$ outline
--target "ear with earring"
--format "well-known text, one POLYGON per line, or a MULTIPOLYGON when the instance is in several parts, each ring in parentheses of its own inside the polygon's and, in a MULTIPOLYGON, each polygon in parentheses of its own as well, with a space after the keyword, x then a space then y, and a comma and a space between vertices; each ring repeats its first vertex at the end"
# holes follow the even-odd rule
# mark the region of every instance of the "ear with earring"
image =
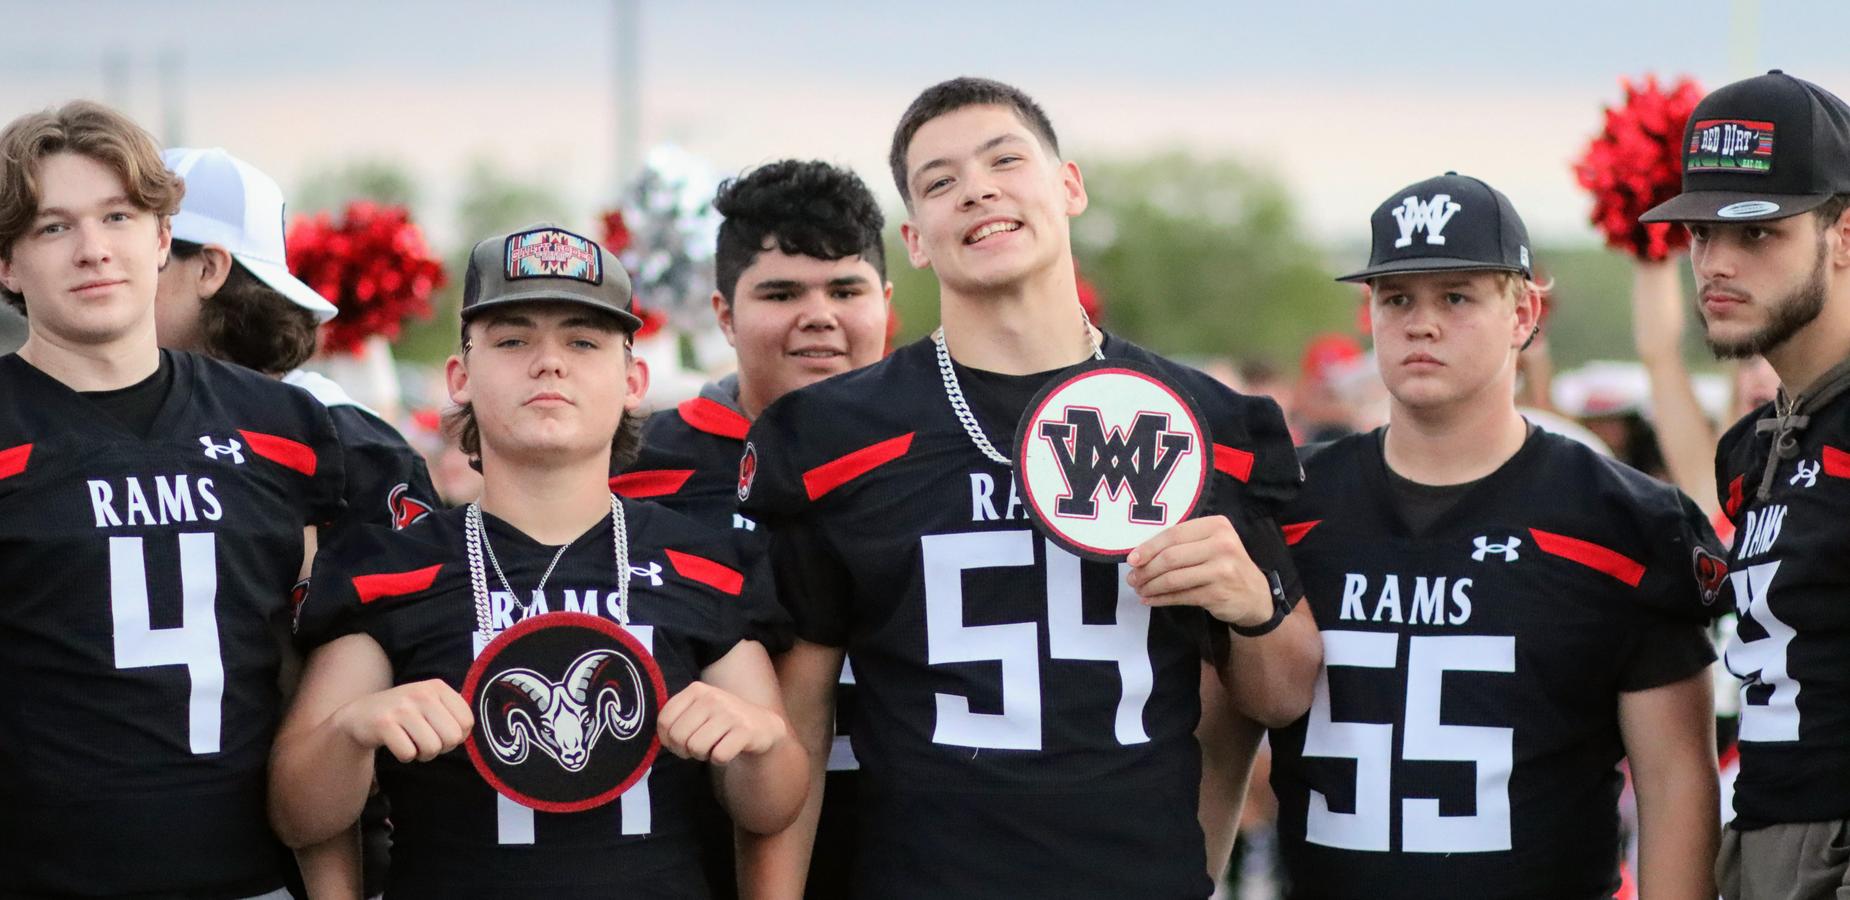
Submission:
POLYGON ((1539 335, 1541 329, 1540 324, 1532 327, 1531 332, 1519 349, 1519 352, 1528 350, 1539 335))

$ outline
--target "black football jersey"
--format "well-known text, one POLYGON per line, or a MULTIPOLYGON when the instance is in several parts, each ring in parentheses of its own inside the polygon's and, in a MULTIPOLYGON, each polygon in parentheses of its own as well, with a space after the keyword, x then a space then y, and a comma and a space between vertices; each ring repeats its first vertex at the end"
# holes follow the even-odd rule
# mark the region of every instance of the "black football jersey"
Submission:
POLYGON ((6 586, 0 620, 0 679, 16 688, 0 715, 0 895, 245 897, 279 887, 289 857, 269 831, 265 810, 267 760, 281 702, 277 680, 292 588, 302 565, 302 529, 340 515, 343 459, 326 411, 307 394, 241 368, 186 353, 167 352, 174 380, 145 440, 15 354, 0 358, 0 579, 6 586))
MULTIPOLYGON (((900 349, 883 362, 791 392, 754 422, 741 470, 749 490, 741 509, 770 531, 779 595, 791 609, 799 637, 848 650, 856 674, 857 713, 851 740, 862 767, 856 895, 887 898, 1206 897, 1210 891, 1197 817, 1199 672, 1206 645, 1226 631, 1198 608, 1147 608, 1123 583, 1124 567, 1086 562, 1050 544, 1030 525, 1008 468, 980 454, 947 401, 932 343, 927 339, 900 349)), ((1293 494, 1301 475, 1280 412, 1270 401, 1239 396, 1206 376, 1118 339, 1107 339, 1104 354, 1156 365, 1202 409, 1216 445, 1207 512, 1228 514, 1257 560, 1297 587, 1270 508, 1293 494)), ((991 442, 1006 447, 1034 390, 1059 373, 1013 378, 957 367, 963 389, 991 442)))
POLYGON ((1620 760, 1624 754, 1617 718, 1618 694, 1665 685, 1704 670, 1713 659, 1700 597, 1720 587, 1719 549, 1701 512, 1676 490, 1547 431, 1534 428, 1517 455, 1466 490, 1449 512, 1423 533, 1412 533, 1400 518, 1382 451, 1383 431, 1352 435, 1306 455, 1307 487, 1286 513, 1284 528, 1324 641, 1325 657, 1311 709, 1302 720, 1272 733, 1272 783, 1279 800, 1279 837, 1295 898, 1608 898, 1618 886, 1620 760))
POLYGON ((642 449, 636 461, 620 472, 613 471, 610 483, 612 490, 627 498, 652 500, 716 528, 737 528, 748 545, 756 544, 756 524, 739 515, 739 461, 751 422, 713 385, 708 385, 701 395, 650 416, 644 425, 642 449))
MULTIPOLYGON (((503 797, 479 776, 462 747, 428 763, 401 763, 381 752, 377 779, 392 805, 395 843, 386 896, 404 898, 618 896, 646 898, 706 898, 690 812, 709 790, 702 766, 661 751, 647 775, 613 802, 578 813, 537 812, 503 797)), ((361 631, 376 639, 391 661, 395 685, 439 678, 461 691, 470 664, 480 650, 466 557, 463 507, 434 514, 400 532, 367 525, 319 552, 297 636, 309 646, 361 631)), ((624 501, 629 541, 629 631, 654 654, 672 697, 745 638, 753 605, 772 606, 763 569, 748 571, 738 562, 730 534, 716 532, 655 504, 624 501)), ((491 515, 484 515, 488 542, 519 599, 487 571, 496 633, 529 616, 562 611, 590 613, 616 621, 611 525, 608 519, 575 540, 560 559, 541 595, 533 591, 558 549, 541 545, 491 515)))
POLYGON ((297 369, 284 377, 283 382, 303 388, 326 406, 340 439, 345 460, 347 513, 335 527, 371 523, 403 528, 437 509, 437 494, 422 455, 412 448, 396 428, 350 397, 338 384, 320 375, 297 369))
POLYGON ((1740 770, 1734 794, 1737 827, 1750 828, 1776 823, 1809 822, 1850 817, 1850 603, 1850 402, 1850 395, 1840 395, 1818 408, 1799 410, 1809 421, 1786 432, 1787 447, 1769 472, 1768 462, 1776 436, 1760 426, 1774 427, 1778 419, 1771 404, 1749 415, 1723 435, 1717 455, 1718 488, 1726 514, 1737 528, 1728 564, 1738 624, 1722 655, 1727 668, 1741 680, 1739 732, 1740 770))

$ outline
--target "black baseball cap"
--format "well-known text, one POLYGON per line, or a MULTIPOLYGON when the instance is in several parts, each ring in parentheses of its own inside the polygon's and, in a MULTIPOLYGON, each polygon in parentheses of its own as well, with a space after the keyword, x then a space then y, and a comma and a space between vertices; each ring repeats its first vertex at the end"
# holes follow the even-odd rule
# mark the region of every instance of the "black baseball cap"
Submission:
POLYGON ((1474 270, 1505 270, 1532 276, 1528 234, 1525 225, 1506 196, 1479 179, 1449 172, 1402 188, 1376 208, 1371 217, 1372 241, 1369 263, 1366 269, 1340 277, 1337 281, 1358 282, 1389 274, 1474 270))
POLYGON ((624 330, 632 333, 642 326, 642 320, 633 313, 631 284, 621 263, 596 242, 549 223, 537 223, 509 233, 484 239, 473 247, 465 277, 461 317, 466 322, 486 309, 509 304, 542 301, 567 302, 605 311, 619 319, 624 330))
POLYGON ((1850 193, 1850 105, 1819 86, 1772 69, 1770 73, 1729 84, 1705 96, 1690 116, 1682 147, 1682 193, 1644 213, 1641 222, 1742 222, 1780 219, 1810 211, 1840 193, 1850 193))

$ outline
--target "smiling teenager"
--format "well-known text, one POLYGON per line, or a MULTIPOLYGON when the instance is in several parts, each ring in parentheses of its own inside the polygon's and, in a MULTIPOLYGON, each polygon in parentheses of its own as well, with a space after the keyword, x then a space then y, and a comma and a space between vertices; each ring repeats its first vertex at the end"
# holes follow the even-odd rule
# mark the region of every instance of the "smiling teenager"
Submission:
POLYGON ((1764 355, 1781 380, 1777 398, 1736 423, 1719 441, 1715 474, 1723 511, 1738 529, 1729 560, 1738 624, 1723 656, 1729 670, 1742 680, 1734 820, 1725 835, 1716 873, 1727 898, 1823 897, 1850 891, 1850 854, 1841 852, 1850 818, 1850 614, 1844 601, 1850 582, 1844 549, 1850 542, 1845 513, 1850 493, 1850 105, 1819 86, 1776 71, 1721 87, 1697 104, 1685 139, 1683 193, 1646 214, 1644 220, 1686 223, 1707 343, 1723 359, 1764 355))
MULTIPOLYGON (((1319 650, 1270 510, 1295 492, 1300 474, 1280 410, 1091 327, 1079 306, 1068 225, 1087 205, 1079 166, 1060 158, 1053 130, 1041 108, 1017 88, 968 77, 929 87, 902 115, 889 159, 909 217, 901 229, 912 264, 933 269, 939 281, 943 330, 871 366, 786 394, 753 422, 741 471, 742 512, 768 529, 781 600, 793 611, 799 641, 778 663, 792 720, 809 749, 817 793, 830 743, 830 704, 846 650, 853 649, 858 706, 851 739, 862 768, 855 896, 891 898, 1091 897, 1204 898, 1211 892, 1197 812, 1200 754, 1195 739, 1202 658, 1217 659, 1247 714, 1282 725, 1307 708, 1319 650), (1084 561, 1037 534, 1014 486, 1009 448, 1015 424, 1037 391, 1094 357, 1144 364, 1193 396, 1213 429, 1212 499, 1201 516, 1171 527, 1132 551, 1123 566, 1084 561)), ((796 826, 753 852, 761 896, 797 897, 815 818, 814 801, 796 826)))
MULTIPOLYGON (((611 479, 612 489, 630 498, 647 498, 719 529, 737 528, 742 543, 761 551, 761 532, 738 512, 739 463, 750 423, 771 403, 790 391, 878 361, 884 347, 892 286, 886 279, 881 211, 868 188, 855 173, 817 161, 786 160, 767 164, 719 186, 713 206, 722 217, 715 250, 716 289, 711 300, 719 326, 736 351, 738 372, 705 386, 698 397, 648 418, 638 459, 611 479)), ((848 748, 845 726, 853 717, 853 684, 847 668, 837 695, 835 739, 828 757, 827 791, 805 893, 812 899, 847 896, 856 827, 853 816, 856 762, 848 748)), ((731 896, 735 890, 733 828, 717 816, 704 847, 716 896, 731 896)))
POLYGON ((1368 283, 1376 358, 1391 399, 1388 426, 1310 449, 1305 455, 1306 489, 1288 508, 1285 527, 1325 644, 1324 667, 1309 715, 1272 733, 1272 783, 1279 800, 1280 841, 1294 898, 1609 898, 1618 887, 1620 759, 1629 761, 1639 809, 1641 883, 1646 897, 1709 898, 1717 794, 1705 605, 1721 587, 1720 549, 1698 508, 1674 489, 1527 422, 1516 410, 1514 386, 1518 352, 1537 332, 1542 288, 1533 282, 1526 228, 1507 198, 1478 179, 1448 173, 1398 190, 1373 213, 1370 265, 1342 280, 1368 283))
POLYGON ((551 225, 535 225, 476 245, 464 284, 462 347, 446 371, 462 448, 479 459, 485 485, 480 503, 433 514, 401 530, 366 525, 332 541, 318 562, 302 610, 299 637, 315 647, 279 739, 270 783, 277 831, 293 844, 314 844, 352 825, 376 776, 392 806, 395 835, 387 897, 539 898, 560 896, 707 897, 694 830, 700 797, 716 790, 735 824, 748 831, 777 831, 797 814, 806 786, 803 753, 784 720, 770 662, 748 622, 769 620, 766 577, 738 563, 730 536, 655 505, 614 497, 606 473, 637 450, 633 412, 644 399, 648 370, 629 350, 639 323, 622 266, 596 243, 551 225))
POLYGON ((15 896, 281 897, 288 856, 265 823, 263 777, 277 720, 291 590, 312 550, 313 527, 341 512, 342 457, 326 412, 309 395, 237 366, 156 346, 155 306, 158 272, 169 256, 169 218, 180 205, 184 185, 164 167, 150 135, 121 115, 95 103, 79 102, 14 120, 0 135, 0 287, 28 313, 29 337, 17 354, 0 357, 0 575, 9 587, 0 620, 0 669, 16 689, 0 720, 0 894, 15 896))

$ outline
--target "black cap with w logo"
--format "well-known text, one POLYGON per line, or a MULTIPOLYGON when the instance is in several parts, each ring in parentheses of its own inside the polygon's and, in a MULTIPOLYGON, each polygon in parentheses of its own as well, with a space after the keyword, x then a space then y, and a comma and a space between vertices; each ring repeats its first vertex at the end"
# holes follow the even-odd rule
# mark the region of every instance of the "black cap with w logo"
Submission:
POLYGON ((1370 259, 1366 269, 1339 277, 1338 281, 1364 281, 1390 274, 1490 269, 1517 272, 1530 277, 1532 270, 1527 229, 1507 197, 1479 179, 1449 172, 1398 190, 1377 208, 1371 217, 1372 239, 1370 259))
POLYGON ((1775 70, 1767 74, 1729 84, 1707 95, 1691 113, 1682 148, 1682 193, 1640 216, 1643 222, 1737 222, 1781 219, 1810 211, 1835 195, 1850 192, 1850 106, 1822 87, 1775 70))

